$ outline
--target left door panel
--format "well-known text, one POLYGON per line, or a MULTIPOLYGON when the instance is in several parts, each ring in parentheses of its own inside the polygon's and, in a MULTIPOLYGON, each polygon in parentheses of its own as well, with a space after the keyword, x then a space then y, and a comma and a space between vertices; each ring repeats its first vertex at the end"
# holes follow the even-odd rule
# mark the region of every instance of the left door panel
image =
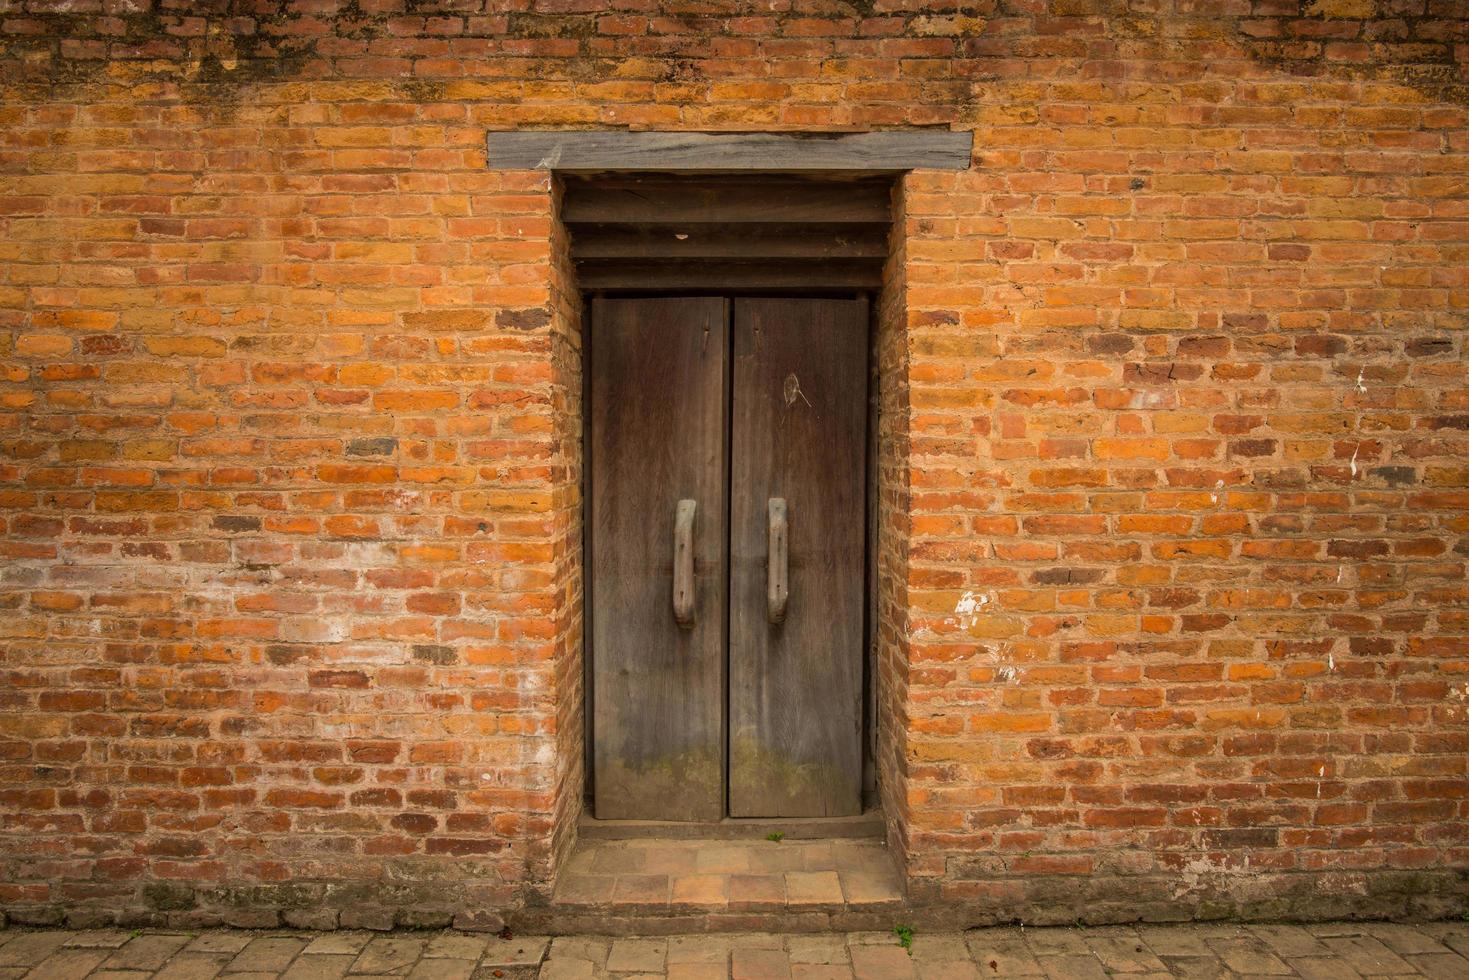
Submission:
POLYGON ((706 297, 594 298, 589 338, 588 495, 595 816, 600 819, 720 820, 724 813, 725 647, 727 609, 727 299, 706 297), (675 571, 691 571, 692 596, 679 601, 674 592, 690 588, 675 571))

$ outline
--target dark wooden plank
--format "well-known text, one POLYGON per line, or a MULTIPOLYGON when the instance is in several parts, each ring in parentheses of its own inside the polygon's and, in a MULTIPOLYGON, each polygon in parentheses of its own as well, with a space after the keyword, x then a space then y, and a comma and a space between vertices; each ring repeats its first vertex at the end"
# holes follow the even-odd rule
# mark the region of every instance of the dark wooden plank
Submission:
POLYGON ((891 189, 887 181, 860 181, 760 180, 741 179, 673 180, 648 178, 595 181, 566 181, 561 218, 569 224, 745 224, 760 223, 887 224, 891 215, 891 189))
POLYGON ((576 262, 578 286, 586 290, 611 289, 678 290, 728 289, 733 290, 815 288, 881 288, 882 262, 875 260, 810 260, 787 259, 768 262, 665 261, 655 262, 604 260, 576 262))
POLYGON ((730 700, 730 814, 737 817, 842 815, 860 813, 867 359, 867 305, 865 300, 769 299, 735 299, 731 499, 730 700), (781 497, 787 501, 788 599, 783 623, 770 623, 767 592, 768 500, 781 497))
POLYGON ((591 394, 588 414, 591 467, 589 510, 591 549, 590 588, 594 701, 595 813, 601 819, 719 820, 723 815, 727 525, 727 301, 719 298, 594 299, 590 345, 591 394), (678 502, 696 500, 694 539, 695 621, 687 630, 676 624, 673 606, 674 527, 678 502))
POLYGON ((847 171, 886 173, 918 169, 962 170, 970 166, 973 133, 934 129, 841 133, 726 133, 528 130, 493 132, 487 134, 487 156, 489 168, 591 172, 625 170, 676 172, 768 172, 847 171))
POLYGON ((575 260, 611 259, 678 260, 703 259, 866 259, 885 260, 889 250, 889 227, 881 222, 868 225, 703 225, 571 225, 571 249, 575 260))

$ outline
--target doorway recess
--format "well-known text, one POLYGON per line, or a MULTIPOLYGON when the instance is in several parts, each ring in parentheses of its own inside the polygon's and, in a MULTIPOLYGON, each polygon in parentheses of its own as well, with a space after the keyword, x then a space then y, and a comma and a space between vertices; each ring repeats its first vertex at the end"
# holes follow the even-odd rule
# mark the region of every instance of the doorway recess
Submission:
MULTIPOLYGON (((867 536, 865 673, 877 677, 875 632, 883 631, 883 683, 891 685, 892 642, 901 643, 901 625, 878 616, 874 600, 881 595, 885 617, 901 609, 897 590, 905 540, 900 517, 906 491, 901 467, 893 465, 907 449, 900 421, 905 410, 903 238, 894 230, 894 201, 902 202, 902 177, 908 170, 960 170, 970 165, 972 134, 931 129, 864 133, 692 133, 593 131, 494 132, 487 137, 489 167, 552 172, 558 293, 586 299, 581 330, 566 334, 573 357, 579 346, 585 383, 592 300, 640 296, 785 297, 865 299, 871 312, 863 353, 867 360, 867 536), (883 513, 881 555, 876 551, 877 513, 883 513), (877 404, 884 406, 880 440, 877 404), (882 560, 881 588, 875 565, 882 560)), ((663 821, 597 821, 584 814, 577 830, 558 819, 557 839, 583 843, 558 861, 556 906, 572 914, 577 906, 619 902, 676 908, 696 882, 678 875, 718 870, 735 874, 711 895, 689 903, 704 911, 762 908, 778 915, 809 904, 850 909, 857 903, 887 904, 901 887, 885 847, 872 868, 842 843, 881 835, 900 840, 902 779, 889 762, 882 770, 897 780, 881 792, 891 811, 886 824, 875 804, 873 742, 864 742, 864 814, 799 822, 783 817, 774 831, 761 819, 674 824, 663 821), (819 897, 807 893, 809 875, 792 865, 768 897, 763 882, 738 882, 747 860, 750 872, 780 857, 755 853, 781 836, 809 839, 817 849, 796 863, 841 885, 819 897), (636 863, 628 855, 597 850, 645 838, 652 854, 679 837, 697 846, 665 860, 668 876, 620 877, 636 863), (706 845, 730 837, 759 845, 743 859, 706 845), (615 870, 610 878, 591 883, 582 872, 615 870), (759 887, 759 899, 741 893, 747 883, 759 887)), ((584 543, 566 586, 579 598, 593 560, 584 543)), ((567 420, 570 429, 590 421, 586 388, 567 420)), ((594 630, 589 601, 576 603, 583 639, 594 630)), ((875 703, 869 695, 863 720, 868 739, 875 738, 875 703)), ((592 468, 583 439, 574 464, 585 478, 592 468)), ((594 732, 586 731, 587 765, 576 769, 590 781, 594 732)), ((574 700, 590 708, 595 692, 584 688, 574 700)))

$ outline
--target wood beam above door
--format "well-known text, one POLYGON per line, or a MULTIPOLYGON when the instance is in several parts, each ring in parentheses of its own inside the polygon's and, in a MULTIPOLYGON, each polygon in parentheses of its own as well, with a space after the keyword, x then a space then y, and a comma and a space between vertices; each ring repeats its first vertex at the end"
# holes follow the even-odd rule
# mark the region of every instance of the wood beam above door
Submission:
POLYGON ((936 129, 919 129, 870 132, 765 132, 731 133, 527 130, 492 132, 487 135, 487 161, 491 169, 553 170, 566 173, 625 171, 704 173, 761 172, 835 172, 889 174, 916 169, 960 170, 970 166, 973 133, 936 129))

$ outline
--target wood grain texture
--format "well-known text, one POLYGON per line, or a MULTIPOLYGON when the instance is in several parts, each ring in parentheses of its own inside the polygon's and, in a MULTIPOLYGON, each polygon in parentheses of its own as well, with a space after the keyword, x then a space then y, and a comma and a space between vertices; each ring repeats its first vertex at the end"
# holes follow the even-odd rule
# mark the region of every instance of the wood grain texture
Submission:
POLYGON ((590 365, 589 443, 591 469, 589 503, 594 711, 595 813, 601 819, 719 820, 724 812, 724 738, 727 527, 726 523, 727 301, 720 298, 597 299, 593 301, 590 365), (672 607, 675 516, 680 499, 697 500, 694 533, 695 619, 691 629, 679 629, 672 607))
POLYGON ((892 211, 889 180, 829 181, 789 178, 752 178, 730 177, 700 179, 653 177, 617 177, 566 181, 561 219, 574 228, 581 224, 712 225, 886 224, 892 211))
POLYGON ((572 225, 572 254, 579 260, 611 259, 670 260, 721 259, 748 260, 796 259, 871 259, 883 262, 889 253, 887 224, 875 222, 870 225, 840 223, 803 225, 778 223, 737 225, 694 223, 681 224, 615 225, 583 224, 572 225))
POLYGON ((736 299, 734 304, 730 612, 730 814, 737 817, 842 815, 860 812, 867 362, 867 305, 865 300, 798 299, 736 299), (783 623, 770 624, 767 613, 768 501, 775 496, 787 500, 788 600, 783 623))
POLYGON ((754 171, 779 172, 844 171, 887 173, 918 169, 959 170, 969 168, 973 133, 926 129, 855 133, 731 133, 526 130, 487 133, 487 163, 491 169, 550 170, 565 172, 594 172, 615 170, 708 173, 754 171))
POLYGON ((881 288, 882 266, 881 260, 784 260, 762 262, 666 261, 586 261, 577 263, 578 283, 585 289, 706 290, 796 289, 881 288))

